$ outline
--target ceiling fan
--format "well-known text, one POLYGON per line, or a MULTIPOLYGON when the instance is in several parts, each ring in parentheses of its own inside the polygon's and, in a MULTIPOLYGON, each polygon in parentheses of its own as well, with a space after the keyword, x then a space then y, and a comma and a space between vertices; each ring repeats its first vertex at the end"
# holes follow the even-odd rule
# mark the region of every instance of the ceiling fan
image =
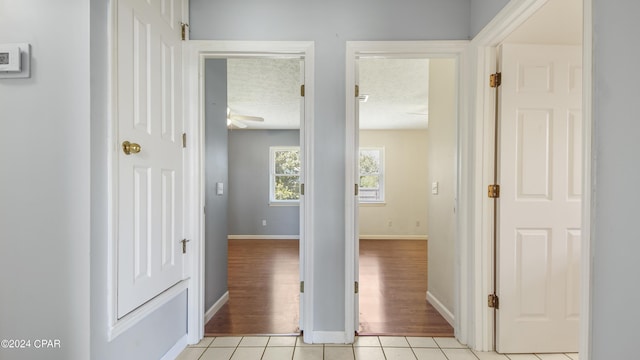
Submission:
POLYGON ((264 118, 261 117, 244 115, 234 114, 228 106, 227 108, 227 124, 228 128, 234 129, 232 128, 244 129, 249 126, 243 122, 247 121, 251 121, 264 122, 264 118))

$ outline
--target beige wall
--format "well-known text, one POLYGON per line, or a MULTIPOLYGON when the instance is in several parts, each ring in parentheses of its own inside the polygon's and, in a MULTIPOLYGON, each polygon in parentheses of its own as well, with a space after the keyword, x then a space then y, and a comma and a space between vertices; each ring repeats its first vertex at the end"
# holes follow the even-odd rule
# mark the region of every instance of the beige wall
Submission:
POLYGON ((378 237, 397 238, 426 238, 427 234, 427 130, 362 130, 360 134, 360 147, 383 147, 385 151, 385 204, 360 204, 360 238, 374 238, 378 237))
POLYGON ((455 61, 451 59, 431 59, 430 64, 430 99, 428 139, 427 143, 428 183, 438 182, 439 190, 437 195, 428 192, 428 224, 429 232, 428 255, 428 291, 431 297, 437 299, 446 310, 452 313, 454 308, 454 238, 455 218, 454 214, 455 166, 455 78, 456 68, 455 61))

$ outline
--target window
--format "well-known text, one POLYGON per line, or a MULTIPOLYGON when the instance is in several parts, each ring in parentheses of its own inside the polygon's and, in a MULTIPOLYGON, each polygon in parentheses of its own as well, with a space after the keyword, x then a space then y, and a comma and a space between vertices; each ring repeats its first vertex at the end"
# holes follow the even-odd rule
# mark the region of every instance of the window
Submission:
POLYGON ((298 203, 300 196, 300 152, 299 147, 270 147, 270 203, 298 203))
POLYGON ((360 171, 359 182, 359 202, 384 202, 384 148, 360 148, 359 155, 359 167, 360 171))

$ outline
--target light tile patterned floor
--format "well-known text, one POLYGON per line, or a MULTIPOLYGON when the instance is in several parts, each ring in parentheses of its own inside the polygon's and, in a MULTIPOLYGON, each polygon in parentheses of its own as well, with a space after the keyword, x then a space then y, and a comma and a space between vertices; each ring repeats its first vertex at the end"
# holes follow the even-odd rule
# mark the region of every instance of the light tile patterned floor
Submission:
POLYGON ((305 344, 300 337, 278 336, 274 337, 262 336, 249 336, 247 337, 228 337, 204 338, 200 343, 186 348, 179 356, 177 360, 578 360, 578 354, 531 354, 503 355, 492 352, 473 352, 453 338, 375 336, 357 337, 354 344, 341 345, 337 344, 305 344))

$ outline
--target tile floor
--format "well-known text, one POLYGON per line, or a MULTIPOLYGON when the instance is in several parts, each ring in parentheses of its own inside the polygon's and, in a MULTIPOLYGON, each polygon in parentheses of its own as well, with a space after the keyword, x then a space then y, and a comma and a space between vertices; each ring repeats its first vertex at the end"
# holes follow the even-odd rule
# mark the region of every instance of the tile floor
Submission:
POLYGON ((187 347, 176 360, 330 360, 454 360, 578 360, 578 354, 534 354, 502 355, 491 352, 473 352, 453 338, 435 337, 419 337, 367 336, 357 337, 355 343, 351 345, 315 344, 304 344, 301 337, 285 336, 249 336, 245 337, 206 337, 198 344, 187 347))

